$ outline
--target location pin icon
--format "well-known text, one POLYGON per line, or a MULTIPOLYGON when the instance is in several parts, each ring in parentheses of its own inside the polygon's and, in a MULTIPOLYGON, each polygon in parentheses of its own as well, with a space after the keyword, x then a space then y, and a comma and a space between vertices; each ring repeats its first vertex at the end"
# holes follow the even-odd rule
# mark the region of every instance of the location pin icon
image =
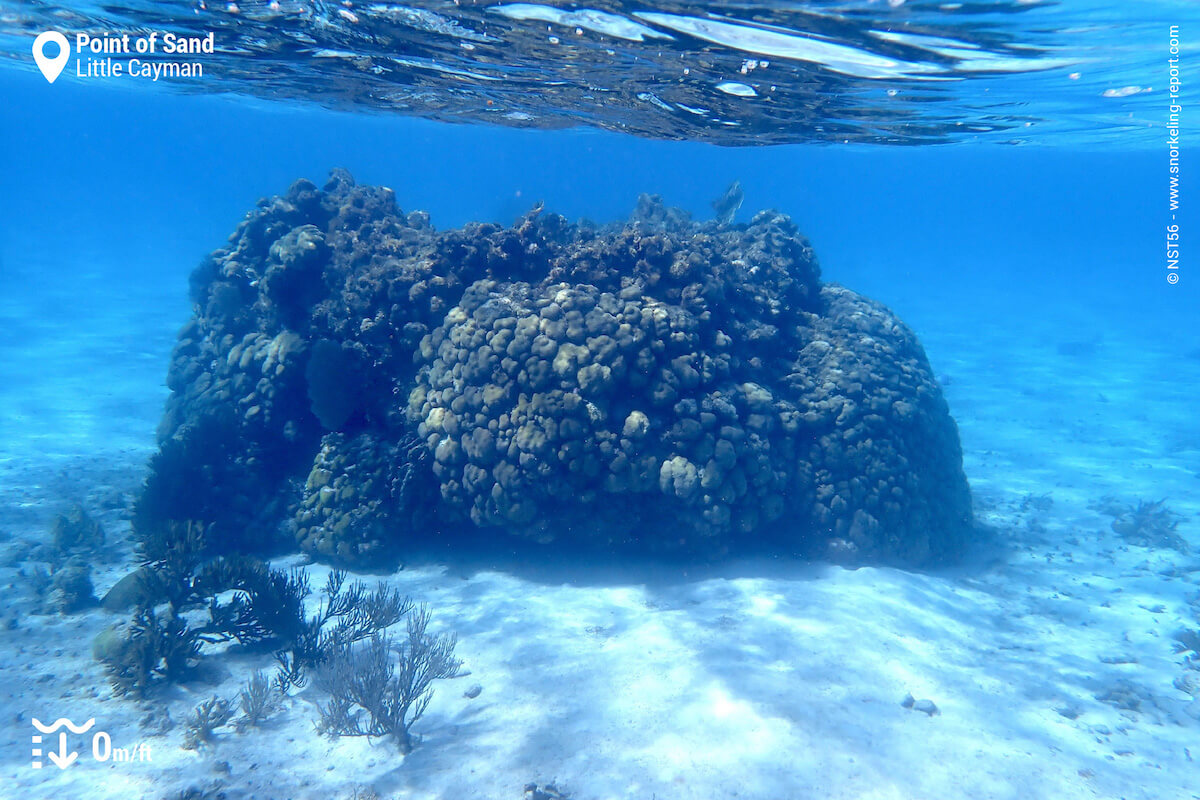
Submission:
POLYGON ((47 31, 38 35, 34 41, 32 51, 37 65, 48 82, 52 84, 59 76, 68 62, 70 55, 68 41, 64 35, 56 31, 47 31), (59 50, 58 55, 52 58, 47 57, 44 53, 45 47, 50 42, 57 43, 59 50))

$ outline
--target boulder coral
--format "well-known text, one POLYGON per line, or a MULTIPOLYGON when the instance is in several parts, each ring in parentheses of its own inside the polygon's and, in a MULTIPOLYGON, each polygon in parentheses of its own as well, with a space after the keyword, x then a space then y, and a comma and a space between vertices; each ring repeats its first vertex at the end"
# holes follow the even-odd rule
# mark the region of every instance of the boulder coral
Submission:
POLYGON ((814 252, 786 215, 764 210, 745 225, 700 222, 645 195, 628 221, 608 226, 569 222, 538 207, 509 227, 482 222, 437 232, 425 213, 402 213, 390 189, 359 185, 338 169, 322 190, 302 179, 284 196, 263 200, 192 276, 193 317, 180 333, 167 376, 171 394, 134 524, 153 527, 174 519, 201 519, 218 551, 257 549, 288 536, 319 557, 360 565, 378 562, 431 535, 470 528, 562 546, 705 554, 764 551, 917 564, 954 558, 971 531, 971 504, 955 425, 915 334, 883 306, 840 286, 822 283, 814 252))

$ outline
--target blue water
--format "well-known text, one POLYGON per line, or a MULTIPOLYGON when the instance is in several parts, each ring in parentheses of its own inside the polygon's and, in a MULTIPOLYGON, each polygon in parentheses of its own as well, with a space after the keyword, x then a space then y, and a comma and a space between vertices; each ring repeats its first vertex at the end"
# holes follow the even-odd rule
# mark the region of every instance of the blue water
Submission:
MULTIPOLYGON (((189 318, 188 275, 261 198, 283 193, 300 176, 320 185, 331 168, 346 167, 360 183, 392 186, 404 211, 427 210, 440 230, 483 219, 508 224, 538 202, 570 219, 620 220, 646 191, 707 220, 711 201, 738 179, 746 192, 739 222, 765 207, 788 213, 815 247, 824 278, 886 303, 920 336, 963 434, 964 460, 982 522, 1011 524, 1015 550, 1032 551, 1016 587, 1068 539, 1113 535, 1080 509, 1106 493, 1126 502, 1166 498, 1187 517, 1178 530, 1195 548, 1200 446, 1194 399, 1200 388, 1200 220, 1191 177, 1200 137, 1184 127, 1182 205, 1170 212, 1162 93, 1138 94, 1128 113, 1142 121, 1125 136, 1111 107, 1076 109, 1065 96, 1031 102, 1054 135, 1024 132, 1018 146, 1005 134, 924 146, 818 143, 797 131, 792 144, 726 147, 682 133, 675 142, 588 127, 553 130, 448 123, 363 105, 334 110, 258 88, 254 97, 124 87, 65 79, 51 86, 24 63, 0 71, 0 327, 0 459, 3 538, 40 535, 63 503, 79 498, 128 524, 120 511, 140 485, 166 395, 166 371, 176 332, 189 318), (1045 520, 1050 535, 1013 511, 1020 497, 1056 493, 1064 516, 1045 520), (1183 230, 1178 284, 1167 283, 1165 232, 1171 223, 1183 230)), ((1097 796, 1176 797, 1189 765, 1175 748, 1160 790, 1120 764, 1101 778, 1097 796)), ((1087 87, 1163 84, 1161 62, 1143 53, 1133 66, 1115 66, 1087 87)), ((1142 633, 1197 625, 1196 611, 1174 595, 1165 623, 1128 623, 1142 633)), ((1174 13, 1200 23, 1193 7, 1155 4, 1156 18, 1136 20, 1140 36, 1174 13)), ((392 778, 394 790, 453 771, 449 755, 413 777, 392 778)), ((87 642, 104 623, 97 611, 72 636, 87 642)), ((1130 590, 1146 610, 1162 598, 1140 583, 1130 590)), ((423 572, 418 585, 452 599, 452 591, 423 572)), ((964 107, 986 108, 983 97, 963 88, 964 107)), ((921 592, 912 588, 913 619, 924 619, 921 592)), ((1125 545, 1108 543, 1086 554, 1108 556, 1125 545)), ((1076 669, 1070 652, 1047 669, 1076 669)), ((1021 75, 1036 92, 1050 79, 1021 75)), ((31 797, 59 796, 36 782, 31 797)), ((1130 571, 1095 578, 1116 584, 1130 571)), ((1072 573, 1086 583, 1095 564, 1072 573)), ((999 74, 970 87, 1004 84, 999 74)), ((1118 26, 1125 7, 1102 19, 1118 26)), ((1091 40, 1088 53, 1104 52, 1104 41, 1091 40)), ((1171 724, 1200 725, 1177 713, 1171 724)), ((502 577, 498 594, 515 591, 502 577)))
MULTIPOLYGON (((257 199, 280 191, 301 175, 320 183, 331 167, 346 166, 360 182, 393 186, 403 209, 428 209, 437 227, 454 227, 475 218, 509 222, 540 200, 563 215, 605 221, 626 216, 639 192, 653 191, 702 218, 711 214, 708 204, 735 178, 747 188, 746 208, 775 207, 790 214, 814 244, 826 275, 893 304, 928 298, 944 307, 987 303, 1004 294, 1014 316, 1053 306, 1092 306, 1123 315, 1130 330, 1174 329, 1195 302, 1185 268, 1178 287, 1165 283, 1166 155, 1164 146, 1116 147, 962 146, 930 148, 834 147, 724 148, 701 144, 657 142, 590 131, 516 131, 493 127, 443 125, 388 116, 368 116, 212 98, 58 85, 51 91, 31 74, 4 73, 3 91, 11 101, 3 133, 5 269, 17 269, 30 258, 87 256, 93 264, 118 263, 128 279, 175 285, 257 199), (65 231, 73 244, 63 251, 65 231)), ((1179 222, 1186 227, 1196 213, 1184 202, 1179 222)))
MULTIPOLYGON (((30 37, 55 28, 89 37, 74 71, 101 75, 113 63, 131 73, 143 65, 170 62, 168 35, 208 46, 204 80, 245 96, 523 128, 556 128, 571 124, 676 141, 704 141, 747 146, 809 141, 917 144, 985 138, 1012 143, 1153 140, 1153 121, 1165 80, 1158 75, 1171 26, 1191 18, 1180 0, 1146 0, 1135 7, 1095 0, 1063 4, 1023 0, 946 3, 862 0, 815 0, 802 4, 679 3, 667 0, 650 7, 611 0, 583 8, 527 3, 334 4, 317 0, 249 0, 234 2, 126 0, 120 3, 80 3, 69 9, 18 2, 0 17, 0 50, 18 65, 30 37), (137 51, 119 37, 161 35, 154 51, 137 51)), ((195 91, 193 76, 165 74, 164 83, 180 91, 195 91)))
MULTIPOLYGON (((164 393, 162 381, 175 332, 188 315, 187 276, 260 198, 281 192, 299 176, 321 184, 331 167, 347 167, 359 182, 392 186, 403 210, 429 210, 435 227, 451 228, 475 219, 509 223, 539 201, 568 217, 608 221, 628 216, 640 192, 654 192, 703 219, 712 215, 709 204, 735 178, 746 188, 741 220, 760 208, 783 209, 813 243, 826 281, 837 281, 887 304, 921 335, 937 373, 948 370, 955 354, 942 350, 943 342, 977 339, 982 328, 1008 329, 1051 350, 1063 343, 1104 341, 1159 356, 1183 377, 1195 374, 1197 293, 1187 236, 1196 219, 1186 183, 1177 221, 1185 235, 1179 285, 1166 283, 1167 157, 1164 146, 959 144, 933 147, 802 145, 755 148, 658 141, 591 130, 521 131, 483 125, 450 125, 390 115, 349 113, 221 96, 193 96, 66 82, 49 87, 35 73, 3 71, 0 86, 10 103, 0 145, 0 165, 8 190, 0 194, 0 265, 9 288, 0 305, 15 335, 4 343, 8 393, 28 408, 24 431, 44 429, 46 445, 76 452, 62 419, 113 417, 68 386, 90 383, 107 358, 147 391, 118 393, 109 403, 130 412, 129 435, 147 447, 164 393), (22 357, 36 354, 46 370, 30 375, 22 357)), ((1134 368, 1100 361, 1084 365, 1089 369, 1134 368)))

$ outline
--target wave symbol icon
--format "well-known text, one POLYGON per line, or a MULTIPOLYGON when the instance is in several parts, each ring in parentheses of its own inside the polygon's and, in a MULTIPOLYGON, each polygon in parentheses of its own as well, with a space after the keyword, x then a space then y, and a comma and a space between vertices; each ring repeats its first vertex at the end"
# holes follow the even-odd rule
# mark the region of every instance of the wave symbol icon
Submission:
POLYGON ((82 725, 77 726, 66 718, 60 718, 50 725, 46 725, 42 723, 37 719, 33 718, 32 723, 37 730, 44 734, 49 734, 57 731, 64 726, 74 734, 81 734, 85 733, 93 727, 95 723, 95 718, 90 719, 82 725))

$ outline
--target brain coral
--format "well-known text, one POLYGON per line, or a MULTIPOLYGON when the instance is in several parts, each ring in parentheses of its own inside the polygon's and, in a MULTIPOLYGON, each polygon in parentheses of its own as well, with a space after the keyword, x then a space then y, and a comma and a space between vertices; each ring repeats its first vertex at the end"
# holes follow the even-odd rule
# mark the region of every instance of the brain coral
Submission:
POLYGON ((471 528, 565 546, 718 554, 753 550, 920 564, 957 555, 970 531, 971 507, 956 428, 915 335, 882 306, 837 285, 821 284, 814 253, 785 215, 762 211, 747 225, 702 224, 646 195, 628 222, 605 227, 572 223, 536 208, 511 227, 480 223, 436 232, 424 213, 401 213, 390 189, 357 186, 346 172, 335 171, 323 190, 299 180, 285 196, 262 201, 192 277, 193 318, 180 333, 167 378, 171 394, 134 524, 145 528, 178 518, 210 522, 217 550, 260 549, 288 535, 314 554, 343 562, 369 564, 434 534, 471 528))

